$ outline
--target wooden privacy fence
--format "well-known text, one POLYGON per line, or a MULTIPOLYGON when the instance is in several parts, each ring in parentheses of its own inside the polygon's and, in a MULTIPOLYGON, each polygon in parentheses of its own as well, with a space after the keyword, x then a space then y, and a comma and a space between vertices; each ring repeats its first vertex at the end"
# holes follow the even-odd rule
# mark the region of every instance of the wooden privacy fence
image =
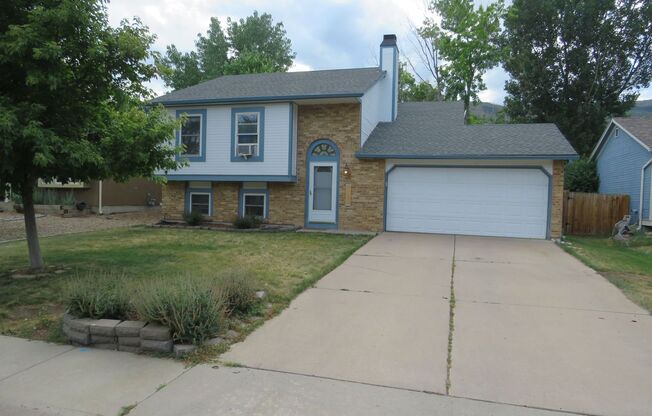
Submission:
POLYGON ((615 224, 625 216, 629 214, 629 195, 605 195, 594 193, 583 193, 564 191, 563 215, 564 233, 578 235, 610 235, 615 224))

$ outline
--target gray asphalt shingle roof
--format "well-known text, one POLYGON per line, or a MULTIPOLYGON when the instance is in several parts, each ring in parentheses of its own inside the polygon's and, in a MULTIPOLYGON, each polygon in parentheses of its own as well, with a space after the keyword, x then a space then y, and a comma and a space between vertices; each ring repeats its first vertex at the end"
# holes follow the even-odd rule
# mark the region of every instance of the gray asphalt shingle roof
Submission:
POLYGON ((358 153, 358 157, 381 158, 393 157, 418 158, 489 158, 512 157, 559 159, 575 159, 578 155, 570 144, 554 124, 505 124, 465 125, 463 119, 463 106, 461 102, 421 102, 417 103, 399 103, 397 121, 390 123, 379 123, 358 153))
POLYGON ((217 102, 252 101, 326 97, 331 96, 360 96, 385 74, 380 68, 374 68, 364 68, 277 73, 230 75, 223 76, 186 88, 174 91, 154 99, 153 103, 173 104, 177 102, 181 104, 195 102, 217 102))
POLYGON ((652 118, 636 117, 618 117, 613 119, 613 120, 619 124, 639 140, 647 145, 647 146, 652 148, 652 118))

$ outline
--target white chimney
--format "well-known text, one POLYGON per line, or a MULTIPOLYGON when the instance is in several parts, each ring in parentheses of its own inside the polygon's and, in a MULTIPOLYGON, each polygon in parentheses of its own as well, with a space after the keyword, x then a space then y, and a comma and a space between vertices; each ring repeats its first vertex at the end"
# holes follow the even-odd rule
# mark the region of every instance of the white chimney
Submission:
POLYGON ((399 68, 398 66, 399 52, 397 45, 397 39, 395 34, 385 34, 380 45, 380 68, 386 72, 385 78, 381 81, 382 99, 382 103, 380 107, 381 120, 386 122, 395 120, 397 115, 398 89, 398 75, 399 68))

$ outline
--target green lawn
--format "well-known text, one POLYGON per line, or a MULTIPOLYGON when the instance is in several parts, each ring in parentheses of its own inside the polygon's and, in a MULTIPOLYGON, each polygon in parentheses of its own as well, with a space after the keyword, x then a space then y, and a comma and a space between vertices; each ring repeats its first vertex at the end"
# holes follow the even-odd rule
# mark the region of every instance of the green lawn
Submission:
POLYGON ((133 227, 71 235, 56 236, 40 239, 45 261, 48 265, 66 266, 70 269, 63 274, 29 280, 12 278, 11 270, 24 268, 27 260, 26 242, 0 244, 0 333, 39 339, 57 339, 58 319, 63 311, 62 290, 67 280, 76 274, 91 272, 122 272, 132 279, 164 279, 169 276, 188 275, 212 276, 232 269, 244 269, 250 272, 259 288, 268 292, 273 314, 282 309, 298 294, 342 262, 358 248, 368 241, 370 237, 319 233, 254 233, 159 229, 133 227))
POLYGON ((652 313, 652 237, 637 235, 630 241, 626 243, 616 242, 609 238, 599 237, 579 237, 573 236, 566 238, 571 244, 563 245, 564 249, 578 258, 590 267, 599 272, 624 292, 626 296, 652 313))

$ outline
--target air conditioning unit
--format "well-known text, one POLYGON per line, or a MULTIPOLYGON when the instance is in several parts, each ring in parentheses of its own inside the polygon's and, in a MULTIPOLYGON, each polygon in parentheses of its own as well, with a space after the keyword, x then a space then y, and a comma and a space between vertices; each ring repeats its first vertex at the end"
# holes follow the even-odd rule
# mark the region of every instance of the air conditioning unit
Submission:
POLYGON ((256 144, 239 144, 237 147, 237 156, 247 158, 255 155, 255 148, 256 144))

